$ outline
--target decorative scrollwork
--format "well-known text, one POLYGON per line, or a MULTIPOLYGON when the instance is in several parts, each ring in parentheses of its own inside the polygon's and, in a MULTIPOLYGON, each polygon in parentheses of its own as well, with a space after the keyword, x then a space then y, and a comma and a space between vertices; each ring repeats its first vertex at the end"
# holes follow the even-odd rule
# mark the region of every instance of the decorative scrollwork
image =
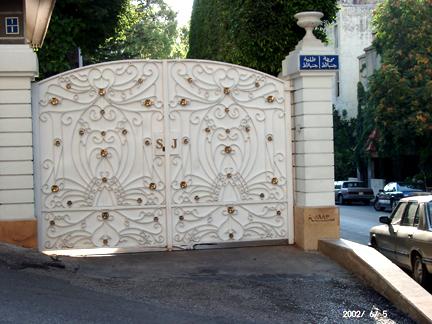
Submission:
POLYGON ((144 247, 165 247, 167 243, 166 214, 173 217, 168 221, 174 223, 174 244, 188 245, 200 242, 286 238, 286 204, 287 160, 286 149, 284 85, 282 81, 257 71, 222 63, 197 61, 175 61, 164 63, 157 61, 131 61, 93 65, 39 82, 39 138, 50 143, 40 147, 41 175, 40 202, 44 233, 44 245, 46 249, 59 249, 113 247, 117 248, 144 247), (167 197, 164 196, 169 185, 171 211, 166 212, 167 197), (171 179, 165 179, 166 163, 169 163, 171 179))

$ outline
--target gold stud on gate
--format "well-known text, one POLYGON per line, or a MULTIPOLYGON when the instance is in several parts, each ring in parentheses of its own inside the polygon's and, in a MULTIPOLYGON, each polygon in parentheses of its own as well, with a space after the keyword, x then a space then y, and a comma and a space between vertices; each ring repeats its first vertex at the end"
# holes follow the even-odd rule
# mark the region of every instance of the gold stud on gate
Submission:
POLYGON ((67 200, 67 206, 70 207, 71 207, 73 203, 71 203, 73 202, 69 200, 68 202, 67 200))
POLYGON ((54 145, 58 147, 61 146, 61 140, 57 138, 57 139, 54 140, 54 145))
POLYGON ((81 128, 80 130, 79 128, 79 135, 82 136, 85 134, 85 129, 81 128))
POLYGON ((231 206, 227 207, 227 212, 230 214, 234 214, 235 212, 235 208, 231 206))
POLYGON ((102 88, 101 87, 98 91, 99 96, 105 96, 106 92, 106 90, 102 88))
POLYGON ((206 127, 205 130, 206 133, 210 133, 211 131, 212 130, 208 127, 206 127))
POLYGON ((49 222, 50 226, 54 226, 55 225, 55 221, 53 220, 52 220, 49 222))
POLYGON ((101 179, 102 183, 107 183, 108 180, 107 177, 102 177, 101 179))
POLYGON ((232 239, 234 238, 234 234, 233 233, 229 233, 229 238, 232 239))
POLYGON ((260 87, 260 83, 257 81, 256 83, 255 81, 255 86, 256 88, 260 87))
POLYGON ((224 151, 227 155, 228 154, 232 153, 233 150, 232 150, 231 146, 225 146, 224 151))
POLYGON ((158 217, 154 217, 153 221, 157 223, 159 220, 159 218, 158 217))
POLYGON ((100 115, 103 116, 105 115, 105 110, 103 109, 100 110, 100 115))
POLYGON ((155 183, 150 183, 149 185, 149 189, 152 190, 156 190, 157 187, 155 183))
POLYGON ((194 200, 198 202, 200 198, 197 194, 194 198, 194 200))
POLYGON ((151 145, 151 141, 147 139, 148 140, 145 140, 144 144, 147 146, 151 145))
POLYGON ((273 177, 271 181, 271 182, 273 185, 277 185, 278 183, 278 178, 274 177, 273 177))
POLYGON ((107 212, 102 212, 102 216, 101 214, 103 220, 108 220, 109 218, 109 213, 107 212))
POLYGON ((184 189, 187 188, 187 182, 185 181, 181 181, 180 184, 180 188, 184 189))
POLYGON ((265 196, 264 193, 260 193, 260 195, 259 195, 262 200, 265 196))
POLYGON ((102 137, 106 136, 106 131, 102 131, 100 132, 101 136, 104 136, 102 137))
POLYGON ((144 80, 141 78, 140 77, 137 81, 138 84, 142 84, 144 80))
POLYGON ((273 103, 275 101, 275 97, 273 96, 268 96, 266 99, 267 102, 269 103, 273 103))
POLYGON ((245 126, 245 130, 246 132, 250 132, 250 127, 249 126, 245 126))
POLYGON ((103 239, 103 241, 102 241, 104 245, 108 245, 108 239, 103 239))
POLYGON ((153 105, 153 101, 150 99, 145 99, 143 103, 145 107, 151 107, 153 105))
POLYGON ((184 138, 183 140, 183 144, 187 145, 189 143, 189 139, 188 138, 184 138))
POLYGON ((123 135, 127 135, 128 132, 127 129, 123 129, 122 132, 123 135))
POLYGON ((193 81, 192 77, 188 77, 187 80, 188 83, 192 83, 193 81))
POLYGON ((225 129, 226 134, 230 134, 231 130, 227 128, 226 131, 225 129))
POLYGON ((232 178, 232 174, 231 173, 227 173, 226 176, 228 179, 232 178))
POLYGON ((231 91, 229 87, 225 87, 223 90, 224 94, 226 95, 230 94, 231 91))
POLYGON ((51 105, 55 106, 59 104, 59 99, 55 97, 54 97, 50 99, 49 102, 51 105))
POLYGON ((182 214, 180 217, 179 215, 179 220, 182 221, 184 220, 184 216, 182 214))
POLYGON ((227 107, 225 107, 224 111, 226 112, 224 113, 229 113, 230 109, 227 107))
POLYGON ((143 202, 142 198, 137 198, 137 203, 140 204, 143 202))
POLYGON ((108 156, 108 150, 106 149, 101 149, 100 153, 101 157, 105 157, 104 158, 108 156))
POLYGON ((181 106, 185 106, 189 104, 189 101, 187 99, 183 98, 179 101, 179 103, 181 106))
POLYGON ((65 88, 69 90, 69 89, 73 88, 72 87, 71 83, 67 83, 65 87, 65 88))
POLYGON ((51 192, 55 193, 59 192, 60 189, 58 185, 52 185, 51 188, 51 192))
POLYGON ((268 134, 267 139, 269 142, 273 141, 273 136, 272 135, 269 135, 268 134))
POLYGON ((277 210, 276 213, 277 216, 280 216, 281 215, 281 211, 279 210, 277 210))

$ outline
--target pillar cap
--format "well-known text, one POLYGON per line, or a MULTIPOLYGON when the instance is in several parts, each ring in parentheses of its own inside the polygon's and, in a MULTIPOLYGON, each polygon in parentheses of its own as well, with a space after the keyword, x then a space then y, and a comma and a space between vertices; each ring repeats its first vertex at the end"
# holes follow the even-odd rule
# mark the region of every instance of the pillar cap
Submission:
POLYGON ((306 30, 306 33, 304 37, 297 45, 294 51, 289 54, 282 63, 282 72, 281 77, 286 78, 301 73, 321 73, 326 72, 333 76, 334 71, 316 69, 316 70, 305 71, 300 69, 300 56, 335 55, 334 49, 326 46, 313 34, 313 30, 322 23, 321 18, 325 15, 321 12, 311 11, 297 13, 294 17, 298 20, 298 25, 306 30))

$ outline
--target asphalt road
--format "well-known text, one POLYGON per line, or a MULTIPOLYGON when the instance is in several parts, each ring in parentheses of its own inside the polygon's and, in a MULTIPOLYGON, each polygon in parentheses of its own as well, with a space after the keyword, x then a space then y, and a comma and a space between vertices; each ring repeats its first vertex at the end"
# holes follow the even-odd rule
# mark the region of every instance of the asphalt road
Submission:
POLYGON ((349 240, 362 244, 368 244, 369 240, 369 229, 374 226, 379 224, 379 216, 387 216, 390 214, 384 211, 376 212, 372 206, 365 206, 361 204, 354 204, 352 205, 337 205, 340 209, 341 231, 341 238, 349 240))
POLYGON ((173 310, 166 306, 162 306, 156 301, 134 301, 125 299, 120 296, 116 296, 73 285, 68 281, 45 275, 40 275, 27 271, 19 271, 8 268, 0 264, 0 285, 1 289, 0 300, 0 323, 123 323, 200 323, 207 322, 212 323, 219 322, 227 324, 228 320, 222 317, 202 316, 177 310, 173 310))
POLYGON ((382 297, 351 274, 319 253, 302 251, 292 246, 271 246, 266 247, 147 253, 118 255, 111 257, 73 259, 79 267, 74 271, 56 268, 48 269, 36 268, 10 269, 0 264, 0 323, 194 323, 257 323, 261 324, 312 323, 379 323, 386 324, 414 323, 382 297))

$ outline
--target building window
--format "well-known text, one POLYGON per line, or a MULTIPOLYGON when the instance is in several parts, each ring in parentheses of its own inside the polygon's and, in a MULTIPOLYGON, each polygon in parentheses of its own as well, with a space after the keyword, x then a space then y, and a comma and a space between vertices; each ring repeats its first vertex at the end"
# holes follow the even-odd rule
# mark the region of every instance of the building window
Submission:
POLYGON ((339 97, 340 97, 340 75, 338 70, 336 73, 336 96, 339 97))
POLYGON ((18 17, 7 17, 5 18, 6 22, 6 34, 19 34, 19 21, 18 17))
POLYGON ((339 35, 338 24, 335 24, 334 27, 334 44, 335 48, 338 48, 339 46, 339 35))

